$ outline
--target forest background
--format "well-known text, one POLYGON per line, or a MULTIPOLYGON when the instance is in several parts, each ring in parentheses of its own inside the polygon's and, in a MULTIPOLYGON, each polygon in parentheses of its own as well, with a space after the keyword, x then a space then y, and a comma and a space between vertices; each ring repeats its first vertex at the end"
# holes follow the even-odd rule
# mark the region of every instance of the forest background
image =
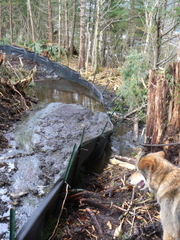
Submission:
MULTIPOLYGON (((79 71, 85 68, 87 72, 90 65, 93 69, 93 73, 96 74, 103 68, 116 68, 121 74, 121 82, 117 92, 124 100, 124 104, 128 107, 128 111, 145 106, 147 99, 148 77, 149 69, 158 69, 161 71, 165 68, 166 64, 175 61, 179 61, 180 53, 180 2, 176 0, 95 0, 11 0, 5 1, 0 0, 0 44, 5 44, 20 45, 26 48, 41 54, 46 51, 57 61, 61 62, 64 57, 71 59, 76 56, 79 71)), ((139 110, 139 118, 143 119, 145 115, 141 115, 139 110)))

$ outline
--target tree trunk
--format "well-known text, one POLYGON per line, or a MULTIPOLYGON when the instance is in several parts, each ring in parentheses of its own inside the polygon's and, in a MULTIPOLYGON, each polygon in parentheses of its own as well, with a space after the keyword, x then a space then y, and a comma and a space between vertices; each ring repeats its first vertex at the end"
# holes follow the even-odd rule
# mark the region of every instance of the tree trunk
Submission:
POLYGON ((48 6, 48 33, 49 39, 48 39, 50 43, 53 43, 53 24, 52 15, 52 11, 51 0, 48 0, 48 4, 47 2, 48 6))
POLYGON ((61 22, 62 8, 62 4, 61 0, 59 0, 58 5, 59 5, 58 8, 58 55, 60 58, 61 54, 61 22))
POLYGON ((69 34, 68 27, 69 29, 68 16, 68 0, 65 0, 65 45, 66 51, 68 51, 69 45, 69 34))
POLYGON ((94 74, 98 73, 99 71, 99 52, 100 36, 100 12, 101 0, 98 0, 97 3, 97 11, 96 20, 95 27, 94 42, 94 59, 93 63, 94 67, 94 74))
POLYGON ((151 151, 163 150, 162 148, 168 152, 169 157, 175 156, 177 161, 179 155, 179 146, 180 122, 180 62, 171 64, 167 67, 166 71, 161 73, 151 69, 149 76, 148 99, 148 104, 146 126, 146 144, 151 144, 151 151), (164 146, 156 146, 156 144, 171 144, 164 146), (173 143, 175 145, 170 145, 173 143))
POLYGON ((85 68, 85 0, 81 0, 81 5, 80 22, 80 46, 79 53, 78 68, 80 69, 85 68))
POLYGON ((73 7, 73 12, 72 27, 71 32, 70 47, 70 55, 73 55, 74 45, 74 39, 75 29, 76 15, 76 8, 77 0, 74 0, 73 7))
POLYGON ((178 37, 179 37, 178 43, 177 56, 177 62, 180 62, 180 33, 178 37))
POLYGON ((86 50, 87 48, 86 55, 86 61, 85 65, 86 69, 86 76, 88 79, 88 66, 90 51, 90 38, 89 25, 89 21, 87 24, 87 31, 86 46, 86 50))
POLYGON ((160 16, 158 16, 156 20, 155 26, 156 30, 154 38, 155 38, 154 47, 154 59, 153 68, 156 69, 157 67, 158 62, 159 62, 161 50, 161 33, 160 35, 161 29, 161 22, 162 20, 160 16))
POLYGON ((2 39, 2 20, 3 22, 2 17, 2 4, 0 2, 0 39, 2 39))
POLYGON ((9 3, 9 7, 10 11, 9 15, 10 27, 10 43, 12 46, 13 40, 13 27, 12 14, 12 1, 10 0, 9 3))
MULTIPOLYGON (((90 48, 90 57, 92 65, 93 65, 94 55, 94 42, 95 28, 95 24, 93 24, 93 25, 89 27, 93 30, 91 30, 91 34, 90 45, 91 43, 90 48)), ((97 3, 95 0, 94 5, 94 11, 91 12, 91 4, 90 6, 89 19, 89 23, 92 22, 94 23, 96 18, 96 13, 97 3)), ((90 0, 90 4, 92 3, 90 0)))
POLYGON ((34 24, 32 15, 31 2, 30 0, 27 0, 27 8, 29 13, 31 26, 32 40, 34 43, 35 41, 35 35, 34 24))

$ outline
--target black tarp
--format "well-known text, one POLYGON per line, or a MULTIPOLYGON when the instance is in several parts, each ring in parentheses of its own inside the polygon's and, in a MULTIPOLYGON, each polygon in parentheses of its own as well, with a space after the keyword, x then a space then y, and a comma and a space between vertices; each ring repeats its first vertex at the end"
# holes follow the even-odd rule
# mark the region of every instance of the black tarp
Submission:
MULTIPOLYGON (((35 212, 28 221, 22 228, 16 237, 16 240, 40 240, 43 234, 43 229, 45 229, 48 223, 48 219, 51 219, 52 217, 57 218, 61 208, 62 202, 62 198, 61 194, 64 189, 64 179, 60 179, 53 187, 41 203, 35 212)), ((109 136, 110 136, 112 132, 108 131, 97 137, 88 141, 83 143, 82 146, 79 146, 76 151, 72 163, 70 166, 70 170, 67 177, 67 183, 72 187, 73 187, 79 174, 82 169, 84 169, 99 160, 102 156, 104 152, 104 149, 107 144, 109 140, 109 136)))
POLYGON ((0 50, 8 55, 14 55, 18 57, 22 57, 26 59, 29 59, 43 66, 46 70, 52 74, 54 74, 63 78, 66 80, 73 81, 78 83, 87 88, 92 92, 93 92, 96 97, 97 97, 99 101, 103 103, 103 99, 102 95, 96 87, 91 83, 87 81, 77 72, 73 70, 68 67, 53 61, 49 60, 49 59, 38 54, 34 52, 28 51, 27 51, 24 49, 19 47, 7 45, 0 45, 0 50))

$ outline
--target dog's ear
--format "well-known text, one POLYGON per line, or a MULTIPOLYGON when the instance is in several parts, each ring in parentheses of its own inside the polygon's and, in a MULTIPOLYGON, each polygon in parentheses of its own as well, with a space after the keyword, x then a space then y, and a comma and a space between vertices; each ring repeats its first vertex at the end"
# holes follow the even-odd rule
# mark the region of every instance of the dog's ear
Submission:
POLYGON ((146 155, 146 156, 141 158, 138 164, 138 168, 140 171, 144 171, 145 172, 149 171, 153 172, 155 170, 156 166, 156 161, 155 157, 146 155))
POLYGON ((156 152, 155 154, 163 158, 165 158, 165 152, 163 151, 158 151, 160 152, 156 152))

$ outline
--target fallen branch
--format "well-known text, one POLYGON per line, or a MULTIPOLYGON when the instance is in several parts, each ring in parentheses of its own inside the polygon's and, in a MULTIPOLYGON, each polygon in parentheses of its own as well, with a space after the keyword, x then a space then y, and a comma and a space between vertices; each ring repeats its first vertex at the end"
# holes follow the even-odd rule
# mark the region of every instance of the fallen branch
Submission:
POLYGON ((52 240, 54 238, 57 228, 58 228, 60 219, 63 211, 64 207, 67 197, 68 193, 68 188, 69 186, 66 182, 66 193, 62 204, 60 212, 58 217, 57 222, 52 234, 51 235, 48 239, 48 240, 52 240))
POLYGON ((166 146, 173 146, 180 145, 180 142, 175 142, 177 143, 173 143, 161 144, 141 144, 142 146, 147 147, 153 147, 166 146))
POLYGON ((114 158, 113 158, 109 160, 111 164, 117 165, 116 164, 120 166, 121 167, 126 168, 132 170, 136 169, 136 166, 132 164, 118 160, 114 158))
POLYGON ((99 202, 98 202, 95 200, 83 198, 80 200, 80 203, 85 203, 96 208, 100 209, 104 211, 109 211, 109 208, 103 204, 99 202))
POLYGON ((24 90, 33 80, 35 73, 36 75, 37 70, 36 65, 30 72, 28 76, 25 78, 19 81, 15 84, 15 87, 20 91, 24 91, 24 90))
POLYGON ((95 198, 100 199, 100 198, 99 194, 93 192, 87 191, 83 191, 69 196, 68 195, 68 200, 72 200, 70 199, 76 200, 80 200, 82 197, 87 198, 95 198))
POLYGON ((94 213, 88 208, 86 208, 87 213, 89 214, 94 226, 98 233, 99 237, 99 239, 103 239, 104 237, 104 235, 101 227, 94 213))
POLYGON ((111 198, 112 197, 113 197, 115 190, 121 187, 122 186, 122 182, 121 184, 119 184, 111 188, 108 188, 105 193, 106 198, 107 196, 111 198))
MULTIPOLYGON (((143 105, 135 109, 128 113, 123 116, 118 116, 117 112, 116 114, 116 118, 117 116, 119 118, 117 122, 121 123, 131 115, 139 111, 148 105, 146 104, 143 105)), ((112 115, 115 113, 113 112, 111 115, 112 115)))
POLYGON ((20 96, 22 105, 24 106, 25 110, 29 109, 29 108, 26 103, 25 99, 21 93, 16 89, 14 85, 10 83, 10 82, 9 80, 8 84, 14 91, 15 92, 20 96))
POLYGON ((132 161, 134 162, 136 160, 133 158, 123 156, 115 155, 113 156, 111 156, 119 160, 125 161, 129 161, 127 162, 132 161))

